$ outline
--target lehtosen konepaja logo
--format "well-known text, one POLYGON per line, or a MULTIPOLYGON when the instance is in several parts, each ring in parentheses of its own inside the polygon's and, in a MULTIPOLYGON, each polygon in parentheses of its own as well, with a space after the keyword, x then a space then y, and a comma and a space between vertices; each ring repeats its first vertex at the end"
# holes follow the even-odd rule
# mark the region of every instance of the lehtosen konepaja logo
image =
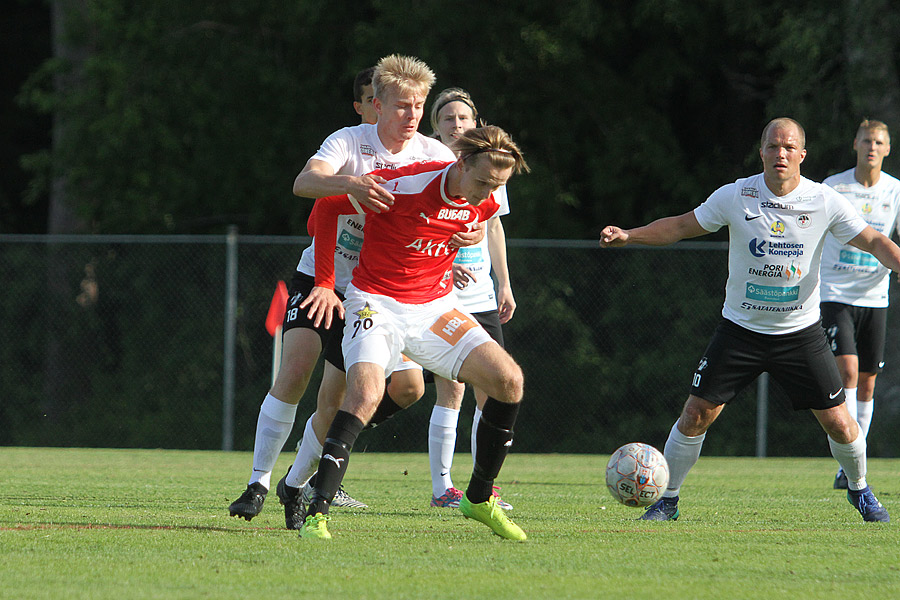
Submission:
POLYGON ((749 243, 749 251, 754 257, 761 258, 765 256, 794 257, 801 257, 804 253, 804 243, 780 242, 771 242, 757 238, 752 238, 749 243))
POLYGON ((798 300, 800 288, 799 286, 784 287, 766 286, 747 282, 746 285, 746 298, 759 301, 772 302, 793 302, 798 300))

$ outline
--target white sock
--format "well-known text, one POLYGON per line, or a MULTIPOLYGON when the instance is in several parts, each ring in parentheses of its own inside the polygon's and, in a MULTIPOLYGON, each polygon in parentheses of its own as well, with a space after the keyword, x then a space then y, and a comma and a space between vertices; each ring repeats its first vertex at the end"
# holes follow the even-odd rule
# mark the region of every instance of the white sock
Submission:
POLYGON ((450 471, 452 464, 457 434, 456 433, 459 411, 435 405, 431 414, 428 437, 429 457, 434 497, 441 497, 447 489, 453 487, 450 471))
POLYGON ((249 484, 258 482, 269 490, 271 474, 280 453, 292 429, 297 410, 297 406, 280 401, 268 393, 261 406, 258 420, 254 447, 253 468, 249 484))
POLYGON ((860 427, 862 437, 867 438, 872 419, 874 404, 874 400, 870 401, 857 401, 857 412, 856 419, 860 427))
POLYGON ((703 442, 706 434, 692 437, 685 435, 678 430, 677 421, 671 430, 663 451, 669 466, 669 480, 667 488, 663 495, 665 497, 675 497, 679 495, 680 488, 689 472, 699 458, 703 442))
POLYGON ((476 435, 482 412, 483 411, 476 406, 473 417, 473 421, 471 437, 471 451, 473 463, 473 469, 475 464, 475 459, 477 447, 476 435))
POLYGON ((859 388, 845 388, 845 403, 848 411, 852 419, 856 420, 858 412, 857 389, 859 388))
POLYGON ((299 488, 303 487, 316 471, 322 454, 323 446, 318 440, 312 425, 313 414, 308 420, 305 427, 301 443, 298 449, 297 455, 286 477, 285 482, 288 486, 299 488))
POLYGON ((864 436, 860 434, 853 442, 846 444, 836 443, 829 435, 828 440, 833 457, 838 461, 847 477, 849 490, 857 490, 864 489, 867 485, 866 478, 866 441, 864 436))

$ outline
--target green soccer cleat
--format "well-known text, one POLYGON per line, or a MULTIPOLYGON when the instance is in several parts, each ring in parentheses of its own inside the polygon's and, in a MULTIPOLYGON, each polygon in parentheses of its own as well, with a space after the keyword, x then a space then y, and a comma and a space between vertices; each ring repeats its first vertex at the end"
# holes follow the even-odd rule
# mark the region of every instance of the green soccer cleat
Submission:
POLYGON ((527 536, 521 528, 509 519, 497 503, 497 497, 493 494, 487 501, 473 505, 464 494, 459 504, 459 509, 466 518, 474 519, 487 525, 494 533, 503 538, 520 541, 526 540, 527 536))
POLYGON ((332 539, 332 535, 327 528, 327 522, 330 518, 329 516, 321 513, 317 513, 314 515, 307 515, 305 520, 299 531, 299 537, 307 539, 332 539))

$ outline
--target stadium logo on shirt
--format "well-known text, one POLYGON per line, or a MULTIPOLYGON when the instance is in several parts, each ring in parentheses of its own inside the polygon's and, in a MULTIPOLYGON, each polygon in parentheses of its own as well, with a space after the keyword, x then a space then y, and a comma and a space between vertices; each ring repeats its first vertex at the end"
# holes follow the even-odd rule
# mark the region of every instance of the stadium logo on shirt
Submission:
POLYGON ((743 187, 741 190, 741 196, 755 198, 759 198, 759 192, 757 188, 749 187, 743 187))
POLYGON ((376 156, 376 153, 373 147, 367 144, 361 144, 359 150, 362 155, 371 156, 376 156))
POLYGON ((785 232, 785 224, 781 221, 777 220, 772 223, 770 230, 773 236, 778 237, 783 237, 785 232))
POLYGON ((811 223, 811 218, 809 214, 804 213, 797 217, 797 224, 799 228, 804 229, 808 228, 811 223))
POLYGON ((759 205, 761 208, 765 208, 787 210, 793 210, 795 206, 791 205, 783 204, 777 202, 767 201, 761 201, 759 205))

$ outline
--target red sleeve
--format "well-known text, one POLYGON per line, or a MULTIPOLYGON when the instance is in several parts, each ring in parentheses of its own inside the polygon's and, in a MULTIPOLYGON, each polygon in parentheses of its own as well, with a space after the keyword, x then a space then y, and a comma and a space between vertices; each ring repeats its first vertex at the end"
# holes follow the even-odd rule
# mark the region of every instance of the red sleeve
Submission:
POLYGON ((356 214, 361 210, 368 212, 360 205, 351 201, 347 195, 320 198, 316 200, 307 225, 309 234, 319 240, 315 254, 315 286, 334 289, 334 249, 336 242, 339 215, 356 214))

